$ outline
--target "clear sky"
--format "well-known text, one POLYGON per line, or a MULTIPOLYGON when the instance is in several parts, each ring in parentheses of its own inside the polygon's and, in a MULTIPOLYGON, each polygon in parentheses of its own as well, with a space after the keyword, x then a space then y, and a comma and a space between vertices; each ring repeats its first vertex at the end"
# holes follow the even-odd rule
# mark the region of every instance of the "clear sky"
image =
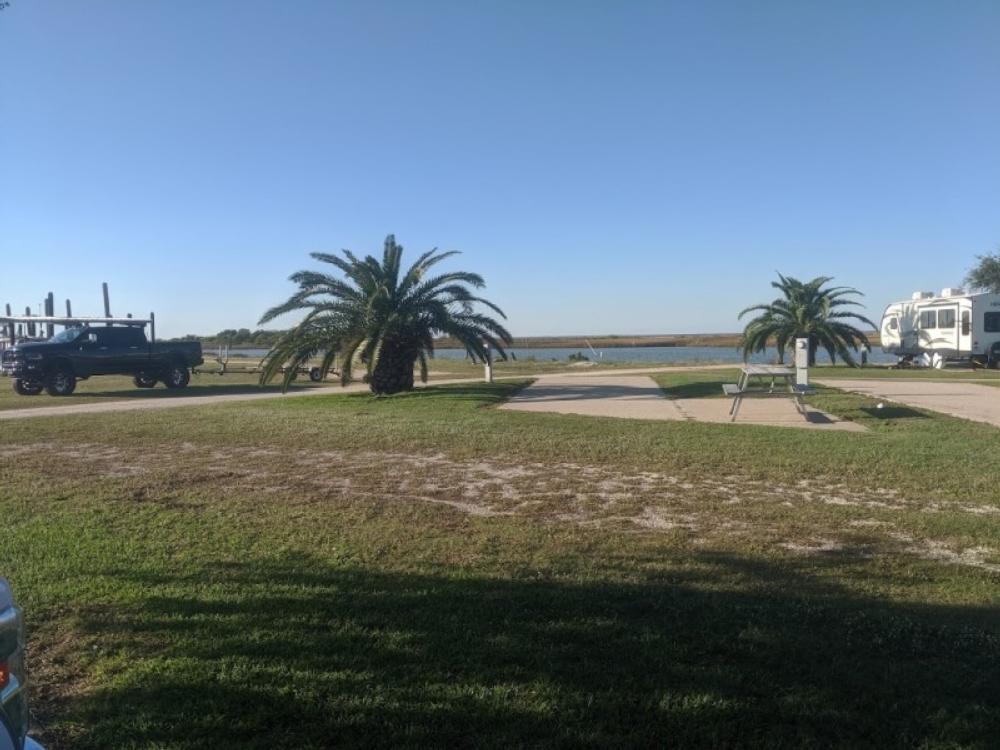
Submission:
POLYGON ((0 302, 37 305, 47 291, 73 299, 76 313, 100 313, 100 281, 110 281, 114 313, 157 311, 160 332, 169 335, 254 326, 261 313, 293 291, 287 277, 315 250, 377 251, 389 231, 413 254, 433 246, 464 251, 456 265, 485 274, 488 296, 505 308, 515 335, 733 331, 742 306, 770 299, 774 270, 798 276, 831 275, 864 291, 874 317, 892 299, 959 283, 975 256, 1000 247, 1000 1, 808 2, 464 1, 11 0, 0 13, 0 302))

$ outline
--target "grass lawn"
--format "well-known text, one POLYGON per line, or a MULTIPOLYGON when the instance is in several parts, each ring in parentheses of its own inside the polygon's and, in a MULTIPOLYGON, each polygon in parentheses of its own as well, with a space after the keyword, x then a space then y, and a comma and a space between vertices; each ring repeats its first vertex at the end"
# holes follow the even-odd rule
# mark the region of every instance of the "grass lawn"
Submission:
MULTIPOLYGON (((0 378, 0 410, 33 408, 134 399, 154 399, 246 393, 259 393, 262 389, 255 374, 228 374, 223 377, 212 374, 193 374, 189 387, 182 389, 168 389, 161 384, 152 389, 137 389, 130 376, 102 376, 78 381, 76 391, 69 397, 52 398, 44 392, 36 396, 21 396, 14 392, 11 378, 0 378)), ((316 387, 306 377, 296 381, 291 387, 316 387)), ((280 391, 280 385, 263 386, 263 390, 280 391)))
POLYGON ((923 380, 939 382, 980 382, 993 385, 1000 385, 1000 370, 961 368, 947 368, 939 370, 929 368, 893 369, 886 367, 872 366, 861 368, 839 366, 823 366, 811 369, 811 376, 817 378, 876 379, 890 379, 923 380))
MULTIPOLYGON (((28 615, 36 722, 51 749, 509 746, 848 747, 991 748, 1000 728, 1000 430, 918 411, 876 413, 864 397, 824 389, 811 403, 867 425, 868 433, 829 433, 755 426, 616 420, 495 410, 522 382, 444 386, 388 399, 346 394, 158 411, 34 419, 0 425, 0 573, 9 577, 28 615)), ((710 394, 731 372, 658 374, 668 395, 710 394)))
MULTIPOLYGON (((259 385, 259 374, 246 372, 249 367, 257 365, 259 361, 234 358, 230 363, 230 370, 222 377, 213 371, 218 367, 209 362, 193 374, 190 385, 186 389, 170 390, 159 384, 153 389, 137 389, 130 376, 101 376, 79 381, 73 396, 55 399, 44 393, 32 397, 20 396, 14 392, 10 378, 0 378, 0 410, 33 408, 140 398, 168 398, 281 391, 280 377, 265 386, 259 385)), ((582 367, 569 362, 524 360, 496 362, 494 369, 497 378, 521 377, 560 372, 578 372, 582 367)), ((470 361, 439 358, 430 363, 430 381, 453 379, 482 378, 484 373, 483 366, 470 361)), ((290 388, 333 386, 340 384, 337 375, 331 375, 325 383, 313 383, 304 375, 300 375, 290 388)), ((615 369, 628 365, 616 364, 585 365, 586 369, 615 369)), ((364 368, 358 368, 355 373, 358 378, 364 374, 364 368)))

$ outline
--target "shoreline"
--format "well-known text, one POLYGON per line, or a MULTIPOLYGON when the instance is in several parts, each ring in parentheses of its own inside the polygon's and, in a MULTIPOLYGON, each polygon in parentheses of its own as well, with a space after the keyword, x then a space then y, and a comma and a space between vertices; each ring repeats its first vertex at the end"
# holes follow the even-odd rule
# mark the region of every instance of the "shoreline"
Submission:
MULTIPOLYGON (((650 348, 738 348, 740 344, 741 334, 676 334, 674 335, 655 335, 633 336, 622 335, 586 336, 576 336, 514 337, 510 349, 579 349, 584 352, 590 349, 650 348)), ((463 349, 458 342, 448 339, 435 340, 435 349, 463 349)), ((269 347, 255 344, 229 345, 230 352, 264 349, 269 347)), ((880 338, 873 332, 869 337, 873 351, 881 346, 880 338)), ((202 342, 203 347, 217 348, 220 344, 216 342, 202 342)))

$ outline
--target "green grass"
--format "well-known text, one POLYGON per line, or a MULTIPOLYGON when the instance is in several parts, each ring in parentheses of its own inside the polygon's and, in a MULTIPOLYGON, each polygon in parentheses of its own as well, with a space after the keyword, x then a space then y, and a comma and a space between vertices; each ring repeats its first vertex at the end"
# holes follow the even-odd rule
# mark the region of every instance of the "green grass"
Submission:
MULTIPOLYGON (((140 389, 135 386, 130 376, 102 376, 78 381, 76 391, 69 397, 50 398, 44 391, 36 396, 21 396, 13 391, 11 378, 0 378, 0 410, 21 409, 104 402, 118 400, 145 399, 155 399, 249 393, 259 393, 263 388, 258 383, 258 376, 250 374, 228 374, 222 377, 214 374, 192 374, 190 386, 183 389, 168 389, 161 384, 152 389, 140 389)), ((293 383, 292 387, 312 387, 316 385, 304 378, 293 383)), ((263 390, 280 391, 280 385, 264 386, 263 390)))
MULTIPOLYGON (((1000 432, 990 427, 926 413, 876 415, 863 397, 824 390, 814 405, 868 425, 868 433, 831 433, 737 425, 641 422, 496 410, 523 382, 438 387, 393 398, 335 395, 137 413, 45 418, 3 424, 0 434, 0 560, 28 614, 35 711, 50 748, 273 748, 476 746, 875 747, 992 747, 1000 733, 1000 585, 1000 492, 1000 432)), ((657 376, 669 395, 708 394, 733 374, 717 371, 657 376)))
POLYGON ((843 366, 822 366, 811 370, 812 377, 858 379, 910 379, 942 382, 963 381, 985 382, 992 384, 1000 384, 1000 370, 962 368, 948 368, 940 370, 925 368, 901 369, 891 369, 887 367, 873 366, 861 368, 854 368, 843 366))
MULTIPOLYGON (((217 374, 218 365, 208 362, 192 375, 191 383, 186 389, 170 390, 160 384, 154 389, 137 389, 130 376, 100 376, 78 381, 77 388, 72 396, 55 399, 44 393, 33 397, 20 396, 14 392, 10 378, 0 378, 0 410, 34 408, 130 399, 169 398, 281 391, 281 379, 277 378, 266 386, 260 386, 258 373, 246 372, 249 368, 259 366, 259 360, 235 358, 230 361, 229 368, 225 375, 217 374)), ((497 362, 493 370, 497 378, 521 377, 560 372, 578 372, 581 368, 566 361, 546 361, 528 358, 515 361, 497 362)), ((430 362, 430 382, 451 379, 483 378, 483 366, 470 361, 441 358, 430 362)), ((293 388, 328 386, 337 386, 339 381, 336 375, 331 375, 325 383, 313 383, 303 374, 289 386, 293 388)), ((588 365, 586 369, 612 369, 630 366, 621 363, 588 365)), ((363 376, 363 368, 359 368, 355 375, 363 376)))

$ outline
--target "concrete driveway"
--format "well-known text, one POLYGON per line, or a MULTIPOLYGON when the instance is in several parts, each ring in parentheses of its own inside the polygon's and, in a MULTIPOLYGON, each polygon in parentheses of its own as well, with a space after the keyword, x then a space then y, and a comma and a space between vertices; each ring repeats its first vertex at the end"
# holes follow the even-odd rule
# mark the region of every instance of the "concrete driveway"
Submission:
MULTIPOLYGON (((655 381, 648 376, 596 374, 584 377, 575 373, 539 377, 533 384, 519 393, 500 408, 514 411, 547 412, 633 419, 730 423, 729 409, 732 401, 724 398, 668 399, 655 381)), ((864 426, 841 420, 813 409, 808 409, 808 418, 799 413, 791 399, 745 399, 736 423, 829 430, 864 431, 864 426)))
POLYGON ((917 408, 938 412, 965 419, 1000 426, 1000 388, 973 383, 957 382, 933 382, 909 380, 819 379, 819 383, 825 386, 850 391, 880 400, 885 400, 917 408))
POLYGON ((586 376, 563 374, 539 377, 534 383, 517 394, 500 408, 521 411, 546 412, 656 420, 684 420, 685 416, 673 401, 666 399, 661 388, 647 375, 596 375, 586 376))

